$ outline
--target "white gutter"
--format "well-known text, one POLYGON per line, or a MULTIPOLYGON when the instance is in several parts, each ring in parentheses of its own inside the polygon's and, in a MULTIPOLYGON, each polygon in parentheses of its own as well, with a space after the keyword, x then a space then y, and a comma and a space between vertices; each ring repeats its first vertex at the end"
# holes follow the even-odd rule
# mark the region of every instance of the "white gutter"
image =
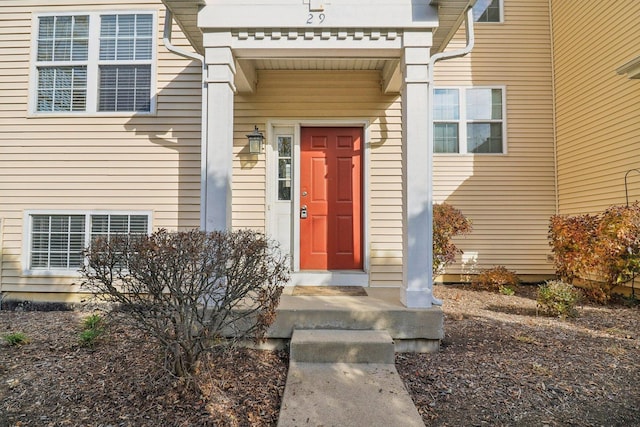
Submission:
POLYGON ((206 80, 207 72, 207 67, 203 55, 185 50, 174 46, 171 41, 172 25, 172 13, 166 8, 163 35, 163 44, 169 51, 183 57, 195 60, 200 62, 202 67, 201 78, 202 76, 201 109, 201 185, 200 208, 200 226, 201 230, 205 229, 206 208, 205 197, 207 193, 207 174, 208 124, 207 120, 208 114, 208 85, 206 80))

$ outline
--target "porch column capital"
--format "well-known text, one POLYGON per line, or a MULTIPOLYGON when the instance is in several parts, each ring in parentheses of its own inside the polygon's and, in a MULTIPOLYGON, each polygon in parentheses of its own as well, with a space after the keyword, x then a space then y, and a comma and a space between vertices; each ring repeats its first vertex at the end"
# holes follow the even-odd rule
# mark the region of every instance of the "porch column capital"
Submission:
POLYGON ((235 62, 231 48, 227 47, 210 47, 205 49, 205 62, 207 66, 207 71, 206 82, 210 84, 213 83, 221 83, 229 85, 235 93, 234 81, 236 72, 235 62))
POLYGON ((433 282, 432 273, 432 219, 433 215, 432 200, 432 163, 433 143, 430 137, 429 116, 431 109, 431 88, 428 71, 430 50, 429 45, 431 38, 430 34, 412 34, 405 42, 402 60, 403 80, 402 99, 403 147, 403 181, 405 185, 405 197, 403 205, 403 286, 401 290, 401 302, 409 308, 429 308, 435 302, 432 293, 433 282))

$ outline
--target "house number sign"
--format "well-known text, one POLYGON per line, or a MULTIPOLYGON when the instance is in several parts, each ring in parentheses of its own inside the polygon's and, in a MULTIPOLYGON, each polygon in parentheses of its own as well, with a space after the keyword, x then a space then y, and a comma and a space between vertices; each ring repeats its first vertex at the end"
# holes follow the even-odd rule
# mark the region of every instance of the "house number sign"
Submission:
POLYGON ((307 19, 306 24, 312 24, 316 23, 320 24, 324 22, 326 15, 323 13, 316 14, 312 13, 309 13, 307 19))
POLYGON ((307 16, 306 24, 310 25, 315 24, 322 24, 325 20, 326 16, 324 12, 325 10, 325 4, 329 3, 325 0, 307 0, 303 2, 309 5, 309 12, 307 16))

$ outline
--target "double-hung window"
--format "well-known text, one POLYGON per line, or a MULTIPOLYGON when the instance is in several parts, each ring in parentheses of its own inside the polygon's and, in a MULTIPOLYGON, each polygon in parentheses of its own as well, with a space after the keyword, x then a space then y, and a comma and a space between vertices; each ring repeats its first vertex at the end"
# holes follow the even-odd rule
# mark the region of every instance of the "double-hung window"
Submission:
POLYGON ((146 213, 37 213, 27 214, 28 228, 28 259, 26 263, 30 272, 54 272, 67 273, 78 270, 84 263, 83 250, 88 247, 93 239, 104 236, 108 237, 116 234, 141 235, 150 233, 150 214, 146 213))
POLYGON ((468 88, 434 88, 433 116, 434 148, 434 153, 444 153, 501 154, 505 152, 504 88, 491 87, 472 87, 468 88))
POLYGON ((154 72, 155 48, 154 39, 155 17, 154 13, 91 13, 37 16, 34 67, 34 113, 84 112, 89 113, 118 112, 151 112, 154 87, 154 72))
POLYGON ((502 0, 478 0, 473 7, 473 14, 475 22, 486 23, 492 23, 503 22, 502 15, 502 0))

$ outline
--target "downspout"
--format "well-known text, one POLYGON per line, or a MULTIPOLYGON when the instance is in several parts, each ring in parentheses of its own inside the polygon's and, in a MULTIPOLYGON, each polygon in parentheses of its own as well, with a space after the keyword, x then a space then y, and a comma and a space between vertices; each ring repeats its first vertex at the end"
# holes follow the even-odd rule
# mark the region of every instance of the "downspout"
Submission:
MULTIPOLYGON (((439 61, 461 57, 470 53, 474 46, 475 40, 473 18, 473 11, 471 6, 469 6, 466 13, 465 20, 466 46, 462 49, 446 52, 436 53, 430 57, 428 67, 428 75, 427 79, 429 87, 428 106, 427 122, 428 130, 428 142, 429 156, 428 167, 433 175, 433 151, 434 145, 433 122, 433 102, 434 90, 433 86, 434 82, 434 69, 435 63, 439 61)), ((442 305, 443 301, 432 296, 434 305, 442 305)), ((429 194, 429 199, 433 201, 433 183, 428 190, 429 194)), ((432 223, 428 225, 431 234, 433 234, 432 223)), ((431 206, 431 216, 434 214, 431 206)))
POLYGON ((552 115, 553 137, 553 150, 554 172, 555 209, 555 214, 559 214, 560 210, 558 170, 558 154, 557 131, 557 120, 556 97, 556 84, 555 61, 554 31, 553 20, 553 13, 552 0, 548 0, 550 46, 551 52, 550 58, 551 62, 551 73, 552 95, 552 115))
POLYGON ((203 55, 185 50, 174 46, 171 41, 172 25, 173 21, 171 12, 166 8, 163 35, 163 43, 166 49, 173 53, 188 59, 199 61, 202 67, 201 76, 202 79, 201 84, 202 93, 201 91, 201 185, 200 208, 200 226, 201 230, 205 230, 206 204, 203 196, 207 194, 207 169, 208 131, 208 125, 207 121, 208 113, 208 85, 206 80, 207 72, 207 67, 203 55))
MULTIPOLYGON (((429 84, 433 84, 434 80, 434 66, 437 61, 451 59, 467 55, 473 49, 475 41, 473 13, 472 6, 467 9, 465 20, 466 46, 462 49, 446 52, 442 52, 432 55, 429 60, 428 77, 429 84)), ((431 131, 428 135, 432 135, 431 131)))

